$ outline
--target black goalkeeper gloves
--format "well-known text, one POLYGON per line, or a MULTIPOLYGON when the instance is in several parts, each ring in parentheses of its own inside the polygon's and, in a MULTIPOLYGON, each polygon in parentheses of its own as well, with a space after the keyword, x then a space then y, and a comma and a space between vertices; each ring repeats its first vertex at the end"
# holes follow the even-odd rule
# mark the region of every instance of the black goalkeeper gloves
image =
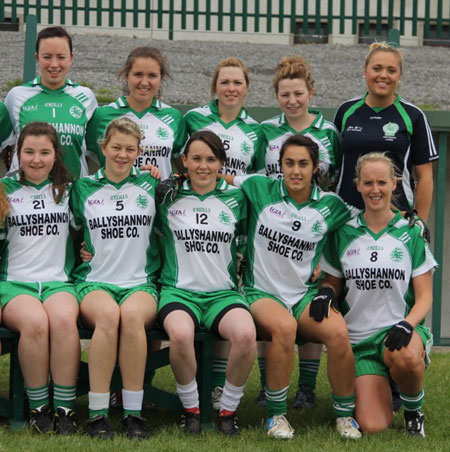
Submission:
POLYGON ((181 185, 186 179, 185 174, 173 174, 173 175, 159 183, 156 188, 156 199, 159 204, 163 204, 168 198, 172 203, 175 199, 181 185))
POLYGON ((388 331, 386 335, 385 341, 385 345, 390 351, 399 350, 403 347, 408 345, 411 339, 414 330, 413 326, 409 323, 407 321, 403 320, 392 326, 388 331))
POLYGON ((415 225, 418 225, 420 229, 421 233, 420 235, 429 243, 431 242, 431 232, 425 221, 416 214, 418 213, 414 210, 409 210, 405 212, 404 217, 408 222, 409 227, 411 228, 415 225))
POLYGON ((323 287, 319 289, 318 294, 317 294, 310 303, 309 316, 314 318, 315 321, 320 322, 322 321, 324 317, 329 317, 331 307, 337 312, 339 312, 339 307, 336 295, 331 287, 323 287))

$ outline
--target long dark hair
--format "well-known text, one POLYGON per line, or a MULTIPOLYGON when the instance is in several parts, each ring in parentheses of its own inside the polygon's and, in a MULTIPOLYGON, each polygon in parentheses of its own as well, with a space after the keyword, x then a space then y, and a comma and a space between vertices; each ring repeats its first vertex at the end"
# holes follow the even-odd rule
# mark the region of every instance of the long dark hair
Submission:
MULTIPOLYGON (((67 170, 62 161, 61 154, 61 149, 56 130, 49 123, 36 121, 28 123, 21 131, 17 144, 17 152, 19 163, 20 163, 21 152, 25 138, 28 136, 47 136, 50 140, 53 146, 55 153, 55 161, 52 169, 48 175, 52 182, 52 191, 53 197, 56 203, 59 204, 63 196, 65 191, 71 182, 71 178, 67 170)), ((22 167, 19 171, 20 178, 20 182, 25 185, 28 185, 22 167)))

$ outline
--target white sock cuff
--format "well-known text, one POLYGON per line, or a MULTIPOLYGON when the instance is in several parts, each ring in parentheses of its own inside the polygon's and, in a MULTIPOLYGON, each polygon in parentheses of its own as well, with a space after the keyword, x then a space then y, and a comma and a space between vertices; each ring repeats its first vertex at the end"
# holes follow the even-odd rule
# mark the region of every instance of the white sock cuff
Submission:
POLYGON ((133 391, 122 389, 122 393, 123 407, 124 410, 141 411, 142 410, 142 406, 144 394, 144 390, 137 391, 133 391))
POLYGON ((199 388, 197 386, 197 382, 194 378, 191 382, 185 385, 179 384, 177 381, 176 384, 177 393, 180 394, 188 393, 194 391, 195 391, 199 388))
POLYGON ((243 393, 245 385, 245 384, 241 386, 235 386, 232 384, 231 384, 226 378, 224 387, 223 389, 227 388, 230 392, 238 394, 243 393))
POLYGON ((98 410, 109 409, 110 392, 104 393, 99 393, 89 392, 88 395, 89 405, 89 409, 92 410, 98 410))
POLYGON ((195 379, 193 381, 185 385, 183 385, 176 383, 177 392, 183 407, 186 409, 199 408, 199 395, 197 387, 197 383, 195 379))

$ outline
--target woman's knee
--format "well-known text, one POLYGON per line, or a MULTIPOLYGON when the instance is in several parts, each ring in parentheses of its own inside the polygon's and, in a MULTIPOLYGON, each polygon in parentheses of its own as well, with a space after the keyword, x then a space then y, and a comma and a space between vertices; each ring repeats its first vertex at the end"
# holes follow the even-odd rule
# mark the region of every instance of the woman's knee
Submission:
POLYGON ((388 428, 392 421, 392 417, 388 418, 385 416, 380 415, 376 416, 368 414, 363 416, 359 415, 356 416, 356 419, 360 427, 363 432, 368 434, 373 433, 378 433, 383 431, 388 428))
POLYGON ((294 350, 297 333, 297 322, 293 317, 289 317, 284 319, 278 320, 271 326, 270 331, 271 340, 272 344, 276 344, 284 349, 289 353, 294 350))
POLYGON ((423 356, 411 347, 403 347, 402 349, 398 350, 391 351, 387 350, 388 361, 391 365, 391 369, 394 369, 399 372, 405 373, 418 372, 423 371, 425 366, 423 356))
POLYGON ((101 330, 108 334, 116 333, 118 329, 120 321, 120 311, 118 305, 111 305, 109 306, 105 306, 104 310, 92 319, 89 320, 95 325, 95 329, 101 330))

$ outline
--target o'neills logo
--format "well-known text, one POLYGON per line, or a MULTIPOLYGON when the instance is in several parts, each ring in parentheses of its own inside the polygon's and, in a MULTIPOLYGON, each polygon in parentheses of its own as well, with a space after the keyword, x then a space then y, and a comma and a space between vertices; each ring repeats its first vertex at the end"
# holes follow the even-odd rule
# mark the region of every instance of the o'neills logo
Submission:
POLYGON ((285 214, 285 213, 280 210, 275 208, 272 205, 269 210, 272 214, 281 218, 283 218, 285 214))

